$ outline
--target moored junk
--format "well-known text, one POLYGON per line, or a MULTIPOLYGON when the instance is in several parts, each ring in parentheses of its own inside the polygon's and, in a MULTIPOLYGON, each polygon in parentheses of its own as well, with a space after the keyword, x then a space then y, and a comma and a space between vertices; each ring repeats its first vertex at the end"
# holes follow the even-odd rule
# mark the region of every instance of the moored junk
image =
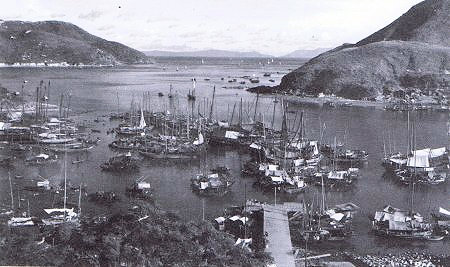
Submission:
POLYGON ((355 164, 360 163, 367 161, 368 157, 368 153, 366 151, 353 149, 354 150, 346 149, 344 150, 339 151, 330 159, 338 163, 351 163, 355 164))
POLYGON ((58 153, 62 153, 66 152, 70 153, 75 152, 83 152, 88 151, 94 148, 96 146, 92 144, 88 144, 84 142, 72 142, 74 143, 70 143, 61 145, 49 145, 48 148, 51 151, 58 153))
POLYGON ((372 219, 372 229, 375 234, 381 236, 410 239, 433 240, 440 239, 440 237, 435 235, 432 224, 425 222, 423 217, 418 213, 413 213, 410 211, 397 209, 388 205, 381 211, 376 211, 372 219))
POLYGON ((33 165, 42 165, 56 163, 58 160, 58 156, 55 154, 51 154, 39 153, 41 154, 33 155, 25 159, 26 164, 33 165))
POLYGON ((445 182, 447 177, 449 160, 448 159, 448 153, 445 147, 434 149, 427 148, 413 151, 407 156, 399 153, 387 156, 383 159, 383 165, 388 171, 392 171, 396 179, 400 182, 406 184, 413 182, 419 184, 431 185, 438 184, 445 182))
POLYGON ((69 209, 67 208, 55 208, 53 209, 44 209, 44 210, 48 216, 49 217, 43 218, 42 217, 42 221, 44 225, 57 225, 65 223, 78 223, 79 221, 79 214, 75 212, 74 213, 74 208, 69 209))
POLYGON ((42 224, 42 220, 36 217, 12 217, 12 218, 8 220, 8 226, 13 227, 23 227, 40 225, 42 224))
POLYGON ((215 145, 224 145, 237 147, 240 146, 240 140, 239 142, 240 137, 244 134, 239 131, 229 128, 219 126, 219 127, 214 128, 210 135, 209 142, 210 144, 215 145))
POLYGON ((116 129, 116 133, 122 135, 144 135, 152 129, 153 127, 147 125, 146 121, 145 120, 143 110, 141 109, 140 119, 138 125, 121 125, 116 129))
POLYGON ((120 199, 115 192, 112 192, 98 191, 94 193, 88 195, 88 197, 90 201, 99 203, 104 204, 110 204, 120 200, 120 199))
POLYGON ((258 169, 259 173, 258 182, 265 190, 269 190, 275 188, 279 188, 283 193, 293 194, 302 192, 306 189, 307 185, 302 177, 295 175, 289 175, 284 169, 280 169, 279 165, 271 164, 260 164, 258 169))
POLYGON ((233 184, 234 180, 231 176, 230 170, 225 167, 219 167, 209 170, 212 172, 206 173, 198 174, 191 179, 191 186, 194 192, 198 193, 199 195, 210 196, 222 196, 230 192, 233 184))
POLYGON ((359 207, 352 203, 346 203, 338 205, 331 208, 326 208, 324 204, 317 211, 311 210, 301 214, 295 214, 290 218, 291 226, 303 241, 311 242, 315 243, 319 242, 336 241, 341 241, 349 238, 353 234, 352 223, 354 214, 358 211, 359 207))
POLYGON ((138 199, 141 199, 148 200, 152 198, 152 189, 150 183, 146 182, 144 178, 140 178, 130 187, 126 187, 126 192, 127 196, 138 199))
POLYGON ((193 159, 198 157, 200 153, 206 149, 206 144, 202 133, 200 131, 197 138, 194 141, 182 139, 172 136, 162 136, 158 142, 154 142, 146 145, 139 150, 139 153, 143 156, 147 158, 160 159, 193 159))
POLYGON ((136 159, 132 157, 131 153, 128 153, 124 154, 120 154, 117 156, 111 158, 100 166, 104 171, 116 171, 114 172, 129 171, 138 170, 137 160, 136 159))
POLYGON ((446 235, 450 235, 450 211, 441 207, 439 207, 438 211, 434 213, 431 213, 432 217, 432 218, 437 225, 437 230, 442 234, 446 235))

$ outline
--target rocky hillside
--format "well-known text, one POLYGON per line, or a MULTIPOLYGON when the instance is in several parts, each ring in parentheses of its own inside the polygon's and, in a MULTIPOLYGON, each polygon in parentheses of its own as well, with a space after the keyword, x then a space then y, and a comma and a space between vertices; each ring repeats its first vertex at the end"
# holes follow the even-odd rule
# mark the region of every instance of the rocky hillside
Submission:
POLYGON ((143 53, 119 43, 108 41, 93 35, 74 25, 69 23, 57 21, 26 22, 22 21, 0 21, 0 63, 5 63, 9 64, 18 63, 57 63, 66 62, 70 64, 83 64, 104 65, 129 64, 150 63, 148 57, 143 53))
POLYGON ((176 214, 165 212, 147 203, 139 202, 133 204, 134 208, 121 210, 118 206, 109 207, 114 214, 105 218, 90 219, 82 222, 80 227, 75 227, 70 224, 51 229, 44 229, 42 233, 32 227, 8 230, 6 226, 0 224, 0 265, 71 266, 250 266, 265 266, 273 260, 264 252, 253 253, 234 245, 234 240, 227 235, 214 229, 210 223, 206 222, 195 223, 182 221, 176 214))
POLYGON ((346 44, 324 53, 312 59, 299 68, 283 77, 281 84, 275 90, 288 92, 294 94, 309 94, 316 95, 320 93, 334 94, 348 98, 356 99, 377 97, 385 88, 391 89, 414 88, 423 90, 450 89, 450 0, 426 0, 413 7, 405 14, 384 28, 355 44, 346 44))

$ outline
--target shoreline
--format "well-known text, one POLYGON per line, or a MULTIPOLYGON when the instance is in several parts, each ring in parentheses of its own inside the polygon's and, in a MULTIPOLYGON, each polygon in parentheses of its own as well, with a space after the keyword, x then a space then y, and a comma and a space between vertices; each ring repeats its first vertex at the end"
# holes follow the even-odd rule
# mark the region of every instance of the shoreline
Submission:
MULTIPOLYGON (((285 101, 295 104, 299 104, 318 105, 322 107, 327 103, 332 103, 336 105, 329 108, 347 108, 351 107, 370 108, 374 109, 385 110, 385 106, 394 103, 391 101, 380 101, 358 100, 348 99, 337 97, 328 96, 320 97, 301 96, 278 94, 263 94, 259 97, 278 99, 282 99, 285 101)), ((419 101, 414 104, 429 106, 431 111, 436 107, 441 107, 442 105, 425 101, 419 101)))
POLYGON ((363 100, 356 100, 334 97, 308 97, 310 96, 303 97, 291 95, 277 94, 266 94, 261 96, 265 98, 273 98, 282 99, 285 101, 296 104, 311 104, 323 106, 325 103, 330 102, 336 104, 336 107, 362 107, 373 108, 384 109, 385 105, 390 102, 373 101, 363 100), (345 106, 346 104, 350 104, 350 106, 345 106))

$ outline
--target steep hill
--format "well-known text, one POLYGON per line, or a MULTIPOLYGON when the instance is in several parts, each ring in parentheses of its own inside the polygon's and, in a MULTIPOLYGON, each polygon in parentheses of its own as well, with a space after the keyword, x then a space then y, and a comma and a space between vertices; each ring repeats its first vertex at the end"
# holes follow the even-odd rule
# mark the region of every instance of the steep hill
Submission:
POLYGON ((121 64, 130 64, 149 63, 150 61, 146 55, 136 50, 119 43, 108 41, 93 35, 74 25, 66 22, 56 21, 24 22, 25 21, 0 21, 0 62, 9 64, 16 63, 55 63, 66 62, 70 64, 91 64, 95 65, 104 64, 110 65, 121 64))
POLYGON ((279 87, 274 90, 288 92, 294 94, 304 93, 316 95, 320 93, 334 94, 348 98, 358 99, 375 97, 382 92, 384 88, 394 89, 407 88, 415 88, 424 90, 443 89, 450 89, 450 0, 426 0, 413 7, 406 13, 386 27, 355 44, 346 44, 324 53, 312 59, 299 68, 284 76, 279 87))

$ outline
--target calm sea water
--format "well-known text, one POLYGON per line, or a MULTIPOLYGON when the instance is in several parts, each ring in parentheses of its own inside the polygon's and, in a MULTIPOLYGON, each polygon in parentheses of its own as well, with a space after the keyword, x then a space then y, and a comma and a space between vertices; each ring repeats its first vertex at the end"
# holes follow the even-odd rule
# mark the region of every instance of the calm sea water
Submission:
MULTIPOLYGON (((102 131, 98 136, 102 139, 100 145, 91 152, 68 156, 67 165, 68 176, 72 184, 87 183, 89 193, 100 190, 121 192, 138 177, 145 176, 155 189, 156 201, 165 209, 175 211, 185 220, 201 220, 204 205, 206 218, 213 218, 221 214, 224 207, 242 204, 246 197, 274 203, 274 195, 263 193, 252 187, 253 179, 240 177, 241 166, 250 156, 235 151, 220 148, 208 150, 206 157, 197 161, 182 163, 162 162, 143 160, 138 174, 113 174, 100 171, 99 165, 114 154, 107 146, 115 137, 106 134, 106 130, 116 126, 118 122, 110 122, 106 117, 96 124, 93 120, 97 117, 117 110, 128 111, 132 100, 140 101, 143 92, 151 92, 151 109, 155 111, 169 110, 179 113, 187 113, 190 109, 185 96, 192 87, 191 78, 197 78, 197 102, 203 110, 206 98, 211 99, 214 85, 216 86, 216 98, 213 116, 219 119, 230 118, 234 104, 243 99, 243 112, 245 117, 253 117, 255 96, 241 89, 227 89, 222 87, 239 86, 240 77, 246 75, 260 77, 261 84, 278 84, 285 73, 301 65, 304 60, 276 59, 268 64, 266 59, 204 59, 203 65, 200 58, 158 58, 155 65, 84 69, 66 68, 10 68, 0 69, 0 83, 9 89, 20 91, 22 80, 28 80, 24 90, 31 98, 40 80, 51 81, 51 91, 50 102, 56 104, 61 93, 70 93, 73 113, 76 119, 102 131), (213 166, 217 164, 229 166, 237 179, 231 194, 223 198, 201 198, 191 192, 189 179, 206 165, 213 166), (169 92, 169 84, 173 84, 173 92, 179 95, 170 102, 167 97, 157 98, 157 92, 169 92), (85 158, 86 162, 76 165, 70 163, 76 158, 85 158), (231 78, 237 78, 237 83, 227 83, 231 78), (271 77, 262 77, 265 72, 273 73, 271 77), (211 81, 204 81, 207 76, 211 81)), ((331 143, 335 136, 339 142, 346 140, 347 147, 364 149, 370 154, 368 163, 361 170, 361 177, 354 189, 347 192, 326 192, 328 205, 353 202, 362 208, 354 220, 355 235, 348 241, 321 246, 322 250, 355 250, 361 252, 396 252, 407 249, 426 250, 435 253, 450 252, 449 240, 433 242, 387 240, 369 234, 370 222, 367 217, 387 204, 406 209, 410 207, 411 193, 408 187, 400 186, 384 175, 380 160, 383 155, 383 136, 391 141, 391 148, 405 152, 406 148, 406 114, 388 112, 372 108, 360 108, 356 107, 328 109, 312 105, 290 105, 293 110, 303 110, 306 115, 307 137, 318 139, 320 125, 326 124, 323 140, 331 143)), ((50 179, 53 184, 59 184, 63 178, 62 161, 54 166, 38 167, 25 166, 19 158, 12 169, 0 168, 0 196, 3 205, 10 205, 9 194, 8 170, 13 177, 17 174, 24 175, 23 179, 13 179, 15 196, 19 191, 22 207, 29 201, 33 214, 38 214, 42 209, 60 201, 62 196, 51 198, 18 190, 25 184, 36 183, 39 175, 50 179)), ((448 146, 447 126, 448 114, 435 112, 424 112, 411 115, 417 120, 417 143, 419 148, 448 146)), ((428 217, 431 210, 440 207, 450 207, 449 183, 441 185, 416 189, 414 197, 415 210, 428 217)), ((272 122, 273 98, 261 96, 258 113, 263 113, 268 124, 272 122)), ((108 207, 100 207, 84 200, 82 204, 86 213, 97 214, 111 212, 108 207)), ((304 196, 289 197, 277 195, 277 201, 301 201, 304 196)), ((280 127, 279 104, 274 126, 280 127)), ((314 197, 316 189, 310 189, 307 198, 314 197)), ((76 203, 76 196, 71 196, 70 202, 76 203)))

